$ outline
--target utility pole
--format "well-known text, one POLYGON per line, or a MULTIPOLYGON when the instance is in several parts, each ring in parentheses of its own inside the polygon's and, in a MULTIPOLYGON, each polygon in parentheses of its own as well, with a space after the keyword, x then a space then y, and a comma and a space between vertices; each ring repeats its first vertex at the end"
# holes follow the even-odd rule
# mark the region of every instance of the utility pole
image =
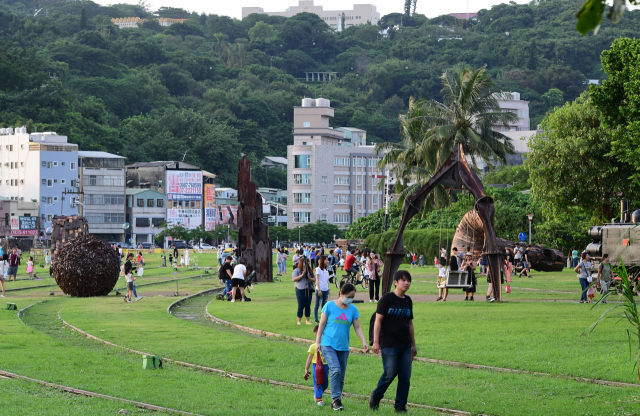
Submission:
POLYGON ((529 222, 529 245, 531 245, 531 227, 532 219, 534 215, 532 214, 527 214, 527 215, 529 222))

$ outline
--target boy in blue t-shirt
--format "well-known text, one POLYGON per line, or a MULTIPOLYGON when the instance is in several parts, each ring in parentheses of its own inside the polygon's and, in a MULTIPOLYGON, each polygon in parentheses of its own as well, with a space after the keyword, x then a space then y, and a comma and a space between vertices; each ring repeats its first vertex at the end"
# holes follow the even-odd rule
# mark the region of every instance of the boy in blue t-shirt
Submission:
MULTIPOLYGON (((316 343, 312 343, 308 350, 308 356, 305 368, 304 379, 307 380, 310 374, 309 369, 311 363, 313 362, 312 371, 313 376, 314 394, 315 399, 318 406, 324 406, 325 404, 322 399, 323 393, 328 389, 329 383, 329 368, 320 350, 316 348, 316 343), (324 372, 324 383, 318 385, 316 378, 316 372, 317 360, 316 351, 320 352, 320 356, 322 361, 324 372)), ((320 325, 316 325, 313 329, 314 334, 314 338, 317 337, 317 333, 320 325)))

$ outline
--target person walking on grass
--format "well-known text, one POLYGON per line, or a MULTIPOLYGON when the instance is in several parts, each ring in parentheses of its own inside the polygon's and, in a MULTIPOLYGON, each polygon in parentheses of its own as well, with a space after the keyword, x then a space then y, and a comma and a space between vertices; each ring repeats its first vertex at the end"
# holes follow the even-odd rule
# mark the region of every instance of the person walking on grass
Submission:
POLYGON ((225 288, 222 294, 223 300, 227 298, 225 297, 232 292, 232 283, 234 268, 232 264, 232 256, 226 256, 224 263, 221 268, 219 274, 220 281, 225 283, 225 288))
POLYGON ((282 252, 280 248, 279 248, 277 249, 276 250, 276 263, 278 268, 278 272, 277 276, 281 276, 283 272, 282 267, 282 252))
POLYGON ((7 253, 2 255, 2 259, 0 262, 0 283, 2 290, 2 294, 0 297, 5 297, 5 281, 7 277, 9 266, 8 257, 7 253))
POLYGON ((332 405, 332 410, 344 410, 341 400, 349 353, 350 331, 351 325, 362 342, 365 354, 370 349, 358 320, 359 314, 358 310, 352 303, 356 293, 355 287, 348 282, 340 289, 340 296, 337 300, 328 302, 323 308, 315 344, 320 346, 321 351, 330 369, 332 405))
POLYGON ((523 274, 526 274, 528 278, 531 278, 530 271, 530 264, 528 260, 529 256, 529 252, 531 248, 531 245, 528 245, 526 249, 522 253, 521 257, 522 265, 522 270, 519 274, 519 278, 521 278, 523 274))
POLYGON ((17 277, 18 268, 19 262, 18 249, 14 248, 10 256, 9 257, 9 268, 8 273, 9 279, 12 275, 13 277, 13 281, 16 281, 17 277))
POLYGON ((378 302, 380 298, 379 294, 380 282, 380 266, 375 253, 371 252, 367 263, 367 267, 369 271, 369 292, 370 302, 378 302))
MULTIPOLYGON (((412 300, 406 293, 411 285, 411 274, 405 270, 399 270, 394 275, 395 290, 384 295, 378 304, 374 326, 372 352, 382 354, 383 372, 377 386, 370 395, 369 406, 371 410, 377 410, 382 399, 388 388, 397 375, 398 379, 394 407, 396 412, 403 413, 407 412, 406 406, 408 399, 412 366, 412 362, 417 353, 414 333, 412 300)), ((439 266, 444 268, 444 264, 439 266)))
POLYGON ((131 270, 125 275, 127 287, 127 294, 124 299, 126 303, 130 303, 133 296, 134 296, 133 291, 135 278, 131 270))
POLYGON ((574 268, 578 265, 579 261, 579 254, 578 250, 574 247, 571 252, 573 261, 573 266, 574 268))
MULTIPOLYGON (((487 293, 486 300, 490 302, 491 303, 495 302, 495 298, 492 296, 493 292, 493 286, 491 282, 490 276, 487 274, 487 282, 489 283, 487 293)), ((504 284, 504 276, 506 272, 507 266, 507 258, 505 257, 502 261, 501 269, 500 274, 501 284, 504 284)))
POLYGON ((294 282, 298 307, 297 310, 297 324, 301 326, 301 320, 304 313, 307 326, 311 324, 310 320, 311 306, 310 307, 314 291, 313 284, 317 281, 312 272, 308 269, 308 265, 305 257, 300 257, 297 267, 293 272, 292 279, 294 282))
POLYGON ((282 251, 282 274, 286 273, 287 266, 288 252, 287 250, 283 248, 282 251))
POLYGON ((34 279, 33 274, 34 276, 34 263, 33 258, 34 257, 30 256, 27 262, 27 266, 26 271, 27 272, 29 276, 29 280, 33 280, 34 279))
POLYGON ((591 263, 589 256, 585 251, 582 254, 580 263, 574 268, 574 272, 576 272, 582 289, 580 303, 587 303, 587 296, 588 278, 590 274, 591 263))
POLYGON ((612 279, 612 270, 611 265, 609 262, 609 254, 603 254, 601 262, 598 267, 598 271, 597 280, 600 284, 602 291, 603 298, 600 303, 607 303, 606 298, 603 297, 607 292, 610 286, 612 279))
MULTIPOLYGON (((318 406, 324 406, 325 404, 322 399, 324 392, 329 388, 329 367, 320 350, 320 355, 325 376, 324 383, 318 385, 316 378, 317 355, 318 349, 316 343, 312 343, 308 350, 308 356, 305 367, 304 380, 308 380, 309 374, 310 376, 309 367, 313 361, 312 372, 313 376, 312 378, 314 386, 314 397, 318 406)), ((314 337, 317 337, 317 333, 320 325, 315 325, 313 329, 314 337)))
POLYGON ((329 291, 329 283, 328 281, 329 277, 328 262, 326 256, 320 256, 318 262, 318 266, 316 269, 316 288, 315 295, 316 293, 314 312, 315 323, 319 323, 318 311, 322 309, 328 301, 329 291))
POLYGON ((231 282, 232 284, 232 293, 231 302, 235 302, 236 298, 236 293, 239 288, 242 299, 244 303, 247 299, 245 295, 244 285, 244 281, 247 273, 245 260, 242 258, 240 258, 237 265, 234 268, 231 282))
POLYGON ((462 265, 462 269, 468 272, 471 283, 471 287, 464 289, 465 293, 465 301, 474 301, 474 295, 476 291, 477 283, 477 279, 475 274, 475 270, 477 265, 473 260, 473 256, 471 252, 467 252, 464 261, 462 265))
POLYGON ((507 283, 511 282, 511 273, 513 266, 513 253, 511 249, 512 248, 506 248, 506 266, 505 271, 506 281, 507 283))
MULTIPOLYGON (((124 274, 126 278, 128 274, 133 274, 133 266, 132 261, 134 258, 134 254, 132 253, 128 253, 126 259, 124 266, 124 274)), ((138 297, 135 283, 135 279, 131 281, 132 285, 132 292, 133 296, 137 302, 142 297, 138 297)), ((129 301, 131 301, 132 297, 129 297, 129 301)), ((127 287, 128 285, 129 280, 125 280, 127 281, 127 287)), ((126 297, 124 301, 127 301, 126 297)))

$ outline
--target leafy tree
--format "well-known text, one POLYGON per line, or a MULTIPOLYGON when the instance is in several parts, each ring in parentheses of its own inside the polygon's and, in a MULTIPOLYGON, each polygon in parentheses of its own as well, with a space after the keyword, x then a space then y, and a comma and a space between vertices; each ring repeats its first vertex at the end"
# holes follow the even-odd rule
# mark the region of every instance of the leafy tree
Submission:
POLYGON ((552 109, 561 106, 564 102, 562 91, 556 88, 550 88, 546 93, 542 95, 551 110, 552 109))
MULTIPOLYGON (((592 30, 598 31, 602 22, 606 4, 605 0, 585 0, 576 16, 578 20, 576 28, 581 33, 585 35, 592 30)), ((622 17, 626 7, 627 0, 613 0, 613 4, 610 8, 606 17, 614 23, 618 23, 622 17)), ((629 5, 637 5, 639 4, 637 0, 629 0, 629 5)))
POLYGON ((251 41, 267 41, 274 37, 274 31, 273 26, 265 22, 259 21, 249 31, 249 37, 251 41))
POLYGON ((507 184, 512 185, 512 189, 516 191, 523 191, 531 188, 531 184, 529 176, 529 172, 524 165, 518 165, 514 166, 506 165, 496 167, 496 169, 485 174, 482 178, 483 183, 485 186, 493 184, 507 184))
POLYGON ((637 194, 638 189, 634 182, 627 179, 633 172, 632 166, 619 160, 611 154, 612 142, 611 134, 601 123, 602 115, 584 95, 572 103, 566 104, 545 118, 542 124, 543 133, 529 141, 530 152, 525 163, 531 175, 532 193, 548 213, 554 210, 568 213, 573 206, 582 207, 588 215, 601 221, 607 221, 611 219, 619 204, 620 198, 631 198, 637 194))
POLYGON ((87 26, 88 21, 85 8, 83 7, 81 11, 80 21, 79 25, 81 30, 85 29, 87 26))
POLYGON ((640 40, 632 39, 618 39, 612 45, 610 50, 603 52, 602 57, 603 68, 609 77, 601 86, 595 85, 590 88, 590 95, 596 108, 601 112, 603 126, 610 135, 612 142, 612 155, 618 159, 633 166, 634 170, 627 175, 640 178, 640 96, 637 84, 640 74, 638 64, 640 57, 640 40))

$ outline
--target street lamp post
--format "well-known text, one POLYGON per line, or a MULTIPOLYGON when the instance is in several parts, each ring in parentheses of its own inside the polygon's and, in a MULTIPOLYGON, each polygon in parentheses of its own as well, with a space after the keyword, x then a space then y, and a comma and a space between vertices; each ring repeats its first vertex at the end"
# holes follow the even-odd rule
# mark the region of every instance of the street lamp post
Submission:
POLYGON ((529 222, 529 245, 531 245, 531 227, 532 219, 534 215, 532 214, 527 214, 527 215, 529 222))

